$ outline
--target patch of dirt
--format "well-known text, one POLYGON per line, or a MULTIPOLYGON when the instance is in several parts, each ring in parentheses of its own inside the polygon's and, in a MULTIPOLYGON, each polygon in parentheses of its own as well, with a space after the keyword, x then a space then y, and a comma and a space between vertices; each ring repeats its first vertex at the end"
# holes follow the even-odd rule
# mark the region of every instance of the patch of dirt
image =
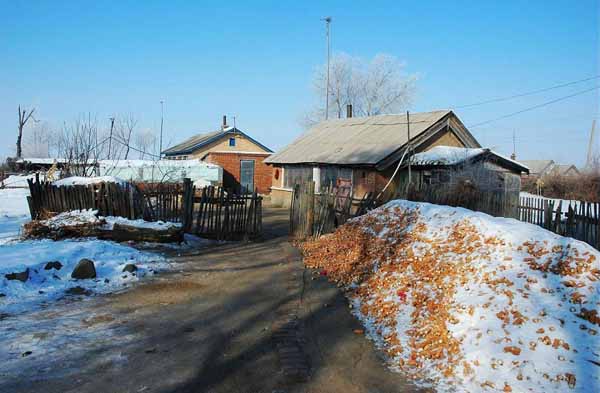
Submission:
POLYGON ((89 327, 100 324, 107 323, 114 321, 115 319, 114 317, 108 314, 104 314, 100 315, 96 315, 90 318, 84 319, 82 320, 82 324, 87 327, 89 327))
POLYGON ((193 281, 168 280, 170 281, 159 281, 141 285, 131 291, 115 295, 116 306, 120 308, 133 308, 157 306, 162 306, 172 304, 182 303, 200 295, 206 286, 193 281))

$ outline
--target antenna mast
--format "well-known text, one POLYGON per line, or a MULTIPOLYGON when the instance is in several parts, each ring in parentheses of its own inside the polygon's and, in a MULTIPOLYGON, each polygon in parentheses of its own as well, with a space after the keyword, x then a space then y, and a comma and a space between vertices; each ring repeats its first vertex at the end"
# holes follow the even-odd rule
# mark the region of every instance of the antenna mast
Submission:
POLYGON ((330 24, 333 18, 329 17, 325 17, 323 20, 326 22, 326 30, 327 52, 327 64, 326 87, 326 96, 325 115, 325 119, 328 120, 329 104, 329 97, 330 75, 330 24))
POLYGON ((586 165, 589 169, 592 165, 593 157, 593 145, 594 141, 595 133, 596 120, 594 119, 592 123, 592 126, 590 134, 590 139, 589 139, 587 155, 586 165))

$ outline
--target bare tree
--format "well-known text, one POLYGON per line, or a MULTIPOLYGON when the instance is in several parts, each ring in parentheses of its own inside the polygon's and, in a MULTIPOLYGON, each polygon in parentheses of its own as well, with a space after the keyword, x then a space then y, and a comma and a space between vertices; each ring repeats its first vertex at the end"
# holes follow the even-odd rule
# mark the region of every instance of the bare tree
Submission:
POLYGON ((156 149, 157 136, 151 129, 147 129, 136 133, 134 142, 139 154, 140 159, 144 159, 148 155, 151 159, 156 149))
POLYGON ((28 111, 25 109, 22 110, 20 104, 18 107, 18 135, 16 145, 17 149, 16 154, 17 158, 22 158, 22 142, 23 130, 26 125, 30 119, 36 120, 32 117, 35 110, 35 108, 28 111))
POLYGON ((50 157, 52 147, 54 140, 49 124, 46 121, 41 123, 37 123, 23 138, 22 142, 23 144, 22 149, 22 153, 26 156, 40 158, 46 158, 50 157))
POLYGON ((97 119, 88 114, 87 116, 82 116, 71 124, 65 123, 62 129, 58 134, 57 139, 57 148, 58 156, 66 160, 66 175, 89 176, 95 172, 99 158, 102 152, 103 141, 99 140, 97 119))
MULTIPOLYGON (((416 76, 403 74, 404 65, 393 56, 382 54, 376 55, 371 61, 367 62, 360 58, 341 53, 335 55, 331 62, 329 84, 329 117, 342 118, 347 103, 353 105, 353 112, 359 116, 367 116, 399 112, 409 104, 414 94, 416 76)), ((317 72, 314 79, 314 87, 319 103, 325 94, 327 83, 326 66, 322 66, 317 72)), ((305 124, 310 125, 325 118, 325 110, 320 105, 306 117, 305 124)))
POLYGON ((123 159, 127 160, 131 149, 132 137, 133 134, 138 122, 133 114, 129 114, 120 118, 116 127, 115 132, 116 141, 123 146, 124 153, 123 159))

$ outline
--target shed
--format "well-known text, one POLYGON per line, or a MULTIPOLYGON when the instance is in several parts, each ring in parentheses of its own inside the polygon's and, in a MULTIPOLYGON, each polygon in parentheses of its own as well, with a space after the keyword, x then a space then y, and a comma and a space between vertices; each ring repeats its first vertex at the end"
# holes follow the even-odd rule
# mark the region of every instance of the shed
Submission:
MULTIPOLYGON (((271 196, 274 204, 288 204, 291 196, 291 191, 295 184, 307 180, 314 180, 317 188, 344 183, 350 186, 355 197, 361 197, 368 192, 380 192, 392 177, 395 168, 407 149, 409 140, 414 152, 422 152, 439 145, 473 148, 479 148, 480 144, 451 110, 440 110, 429 112, 375 116, 329 120, 317 124, 283 149, 264 160, 274 166, 271 196)), ((399 187, 394 179, 392 187, 399 187)))

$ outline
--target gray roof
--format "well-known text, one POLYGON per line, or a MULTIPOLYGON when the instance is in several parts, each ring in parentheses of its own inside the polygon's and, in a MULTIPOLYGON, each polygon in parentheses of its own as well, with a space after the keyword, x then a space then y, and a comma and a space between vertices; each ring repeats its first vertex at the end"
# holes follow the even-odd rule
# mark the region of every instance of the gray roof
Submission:
POLYGON ((577 167, 573 164, 558 164, 553 167, 553 170, 557 172, 558 174, 563 175, 567 174, 568 171, 572 169, 576 172, 579 173, 579 171, 577 167))
POLYGON ((225 129, 196 135, 182 142, 163 151, 162 153, 168 156, 170 155, 189 154, 196 150, 220 139, 225 136, 240 134, 259 146, 267 152, 271 152, 273 151, 237 128, 230 127, 225 129))
MULTIPOLYGON (((288 146, 268 158, 265 162, 279 164, 320 163, 355 165, 361 164, 374 165, 391 155, 408 142, 408 131, 406 114, 386 115, 330 120, 319 123, 306 132, 288 146)), ((417 113, 410 113, 410 128, 411 138, 419 136, 452 112, 448 110, 417 113)), ((474 145, 478 145, 472 136, 474 145)))
POLYGON ((522 164, 529 168, 531 174, 540 174, 550 169, 554 164, 554 160, 517 160, 522 164))

